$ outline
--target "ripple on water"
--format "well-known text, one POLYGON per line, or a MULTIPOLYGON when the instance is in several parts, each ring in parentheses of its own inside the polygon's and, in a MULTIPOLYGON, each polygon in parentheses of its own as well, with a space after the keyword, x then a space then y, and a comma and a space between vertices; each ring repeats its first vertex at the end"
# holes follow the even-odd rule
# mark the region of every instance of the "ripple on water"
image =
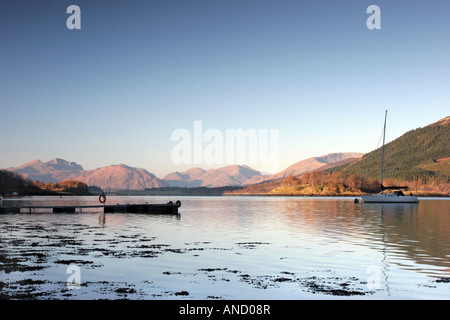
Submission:
MULTIPOLYGON (((449 265, 448 244, 441 239, 448 239, 450 228, 441 228, 449 223, 449 218, 436 213, 430 223, 419 208, 397 207, 391 212, 389 208, 357 205, 347 199, 193 197, 183 199, 180 217, 136 214, 108 214, 104 216, 98 213, 66 214, 13 214, 0 216, 0 267, 2 294, 17 298, 104 298, 108 299, 127 298, 131 299, 154 298, 168 299, 191 298, 205 299, 274 298, 286 299, 323 296, 380 297, 443 297, 445 282, 436 282, 436 279, 445 279, 449 265), (81 288, 76 291, 67 289, 67 267, 74 264, 81 268, 81 288), (380 288, 373 290, 368 287, 369 270, 380 270, 380 288), (419 218, 427 221, 426 232, 415 227, 419 218)), ((142 201, 139 197, 115 198, 119 202, 142 201)), ((94 200, 81 197, 69 200, 80 203, 89 203, 94 200)), ((166 198, 146 198, 150 202, 168 201, 166 198)))

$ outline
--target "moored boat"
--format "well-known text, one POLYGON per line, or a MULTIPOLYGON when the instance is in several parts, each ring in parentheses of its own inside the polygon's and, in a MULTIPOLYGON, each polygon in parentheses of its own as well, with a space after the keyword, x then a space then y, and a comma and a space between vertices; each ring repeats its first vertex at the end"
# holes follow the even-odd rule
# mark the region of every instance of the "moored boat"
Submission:
POLYGON ((402 191, 395 191, 392 193, 382 193, 375 195, 362 195, 361 197, 365 204, 366 203, 415 203, 420 202, 418 198, 412 195, 404 195, 402 191))
POLYGON ((385 135, 386 128, 387 110, 385 112, 385 116, 383 134, 383 143, 381 165, 381 190, 380 194, 372 195, 364 195, 360 196, 362 200, 366 203, 418 203, 419 199, 412 194, 406 195, 399 189, 403 189, 407 190, 409 188, 406 186, 394 186, 384 187, 383 184, 384 160, 385 135), (383 193, 383 191, 388 189, 395 190, 393 193, 383 193))

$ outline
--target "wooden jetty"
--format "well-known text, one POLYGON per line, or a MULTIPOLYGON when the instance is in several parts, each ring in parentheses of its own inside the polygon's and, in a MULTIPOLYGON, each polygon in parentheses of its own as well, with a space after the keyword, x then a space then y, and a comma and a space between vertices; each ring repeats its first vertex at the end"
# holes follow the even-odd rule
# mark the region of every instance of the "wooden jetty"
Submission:
POLYGON ((37 213, 36 209, 40 212, 65 213, 71 213, 80 212, 86 208, 102 208, 103 213, 137 213, 160 214, 178 214, 178 209, 181 205, 180 200, 175 203, 171 201, 165 204, 131 204, 101 205, 68 205, 60 206, 56 205, 50 206, 0 206, 0 213, 37 213))

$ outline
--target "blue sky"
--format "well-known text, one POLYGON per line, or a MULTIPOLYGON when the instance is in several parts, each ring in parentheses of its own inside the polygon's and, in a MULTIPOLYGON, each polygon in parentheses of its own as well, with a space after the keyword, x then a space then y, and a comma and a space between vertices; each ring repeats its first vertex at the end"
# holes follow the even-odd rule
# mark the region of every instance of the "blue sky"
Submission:
POLYGON ((280 170, 300 160, 333 152, 369 152, 377 147, 383 124, 384 110, 389 109, 387 138, 391 140, 412 129, 425 126, 450 114, 450 3, 446 1, 305 1, 265 0, 101 1, 97 0, 13 1, 0 2, 0 168, 15 166, 34 159, 46 161, 56 157, 79 163, 86 169, 121 163, 144 168, 160 177, 172 171, 181 171, 195 165, 174 165, 170 153, 176 143, 170 140, 172 132, 180 127, 193 131, 194 120, 202 121, 204 129, 278 129, 280 134, 279 165, 280 170), (67 6, 77 4, 81 10, 81 30, 69 30, 66 26, 67 6), (368 30, 366 8, 373 3, 381 8, 381 30, 368 30))

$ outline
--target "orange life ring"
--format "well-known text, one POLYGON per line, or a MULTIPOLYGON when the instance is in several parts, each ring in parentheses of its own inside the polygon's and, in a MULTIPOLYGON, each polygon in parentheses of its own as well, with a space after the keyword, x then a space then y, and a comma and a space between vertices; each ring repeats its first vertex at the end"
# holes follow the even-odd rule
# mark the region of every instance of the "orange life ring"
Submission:
POLYGON ((103 194, 99 196, 99 202, 104 204, 106 201, 106 196, 103 194))

